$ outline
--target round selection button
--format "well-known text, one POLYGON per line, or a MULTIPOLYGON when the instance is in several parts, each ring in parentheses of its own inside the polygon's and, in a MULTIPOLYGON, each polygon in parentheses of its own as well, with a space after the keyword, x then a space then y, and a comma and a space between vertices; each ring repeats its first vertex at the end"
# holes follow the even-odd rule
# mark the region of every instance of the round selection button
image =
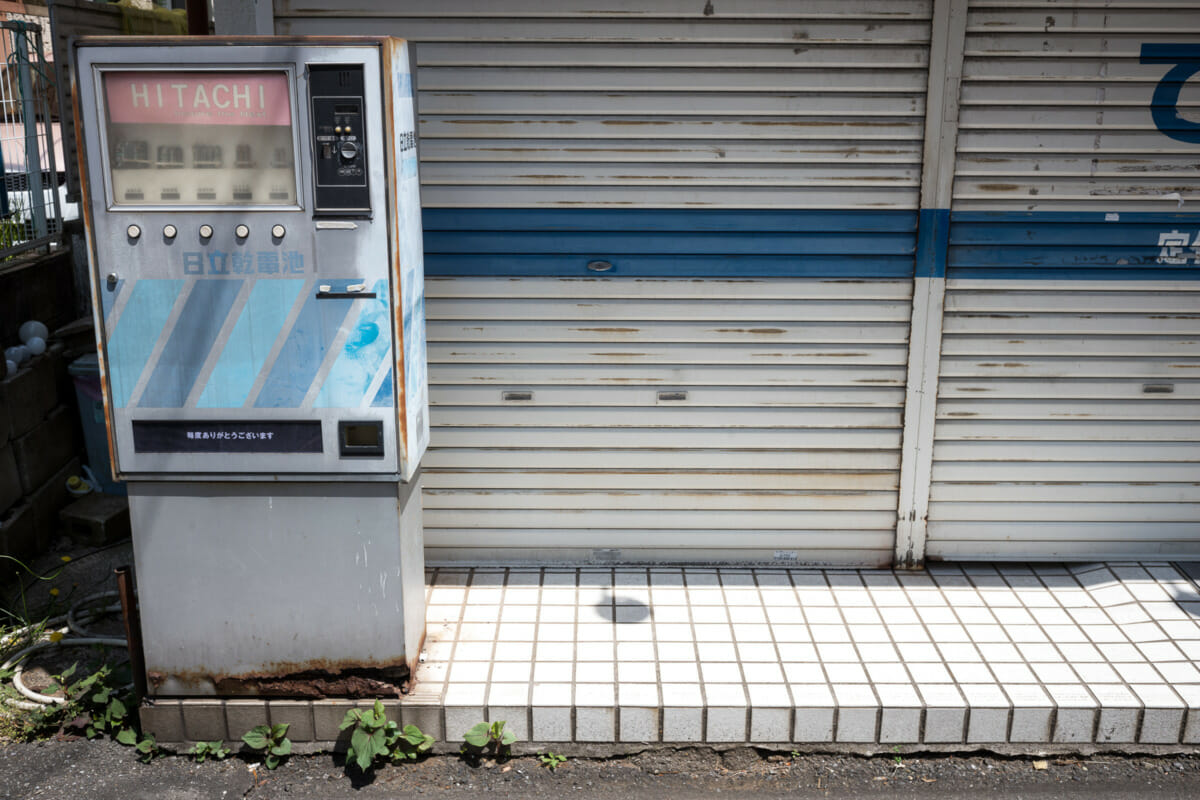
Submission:
POLYGON ((138 239, 141 235, 142 232, 140 226, 131 223, 127 228, 127 236, 131 239, 138 239))
POLYGON ((271 229, 271 236, 276 239, 282 239, 285 235, 286 231, 284 226, 281 224, 274 224, 271 229))
POLYGON ((199 233, 200 237, 204 239, 208 239, 212 237, 214 232, 212 226, 207 224, 202 224, 199 229, 199 233))
POLYGON ((163 229, 163 236, 168 239, 173 239, 177 236, 178 232, 177 227, 171 224, 166 224, 163 229))
POLYGON ((243 224, 240 224, 235 227, 235 236, 240 239, 246 239, 249 235, 250 231, 247 225, 243 224))

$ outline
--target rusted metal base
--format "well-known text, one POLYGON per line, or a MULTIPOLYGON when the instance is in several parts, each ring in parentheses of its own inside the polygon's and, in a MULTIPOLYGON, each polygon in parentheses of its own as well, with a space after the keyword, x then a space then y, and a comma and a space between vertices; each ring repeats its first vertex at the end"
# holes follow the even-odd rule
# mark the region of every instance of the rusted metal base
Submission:
POLYGON ((401 674, 392 674, 388 671, 367 669, 332 673, 313 671, 285 676, 266 676, 235 679, 227 678, 217 681, 216 686, 219 695, 232 696, 262 696, 303 699, 400 697, 408 691, 410 677, 406 668, 401 674))
MULTIPOLYGON (((205 676, 187 676, 184 683, 203 686, 219 697, 262 697, 304 699, 346 698, 350 699, 400 697, 410 691, 411 671, 407 665, 391 668, 350 668, 335 670, 314 669, 280 674, 250 674, 234 676, 209 675, 205 676)), ((151 686, 156 687, 165 683, 169 678, 161 673, 150 672, 148 676, 151 686)), ((179 682, 182 676, 169 676, 179 682)))

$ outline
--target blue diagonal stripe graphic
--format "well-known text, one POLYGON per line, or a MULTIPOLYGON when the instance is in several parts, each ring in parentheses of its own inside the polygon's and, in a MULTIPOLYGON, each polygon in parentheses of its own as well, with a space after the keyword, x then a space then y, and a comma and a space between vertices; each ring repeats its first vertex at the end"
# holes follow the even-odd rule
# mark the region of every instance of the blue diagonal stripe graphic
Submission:
POLYGON ((391 407, 394 401, 393 392, 393 376, 394 368, 391 368, 380 386, 372 403, 372 407, 391 407))
MULTIPOLYGON (((295 408, 299 407, 317 375, 329 345, 333 340, 355 301, 347 299, 316 299, 315 294, 307 299, 290 332, 255 402, 255 408, 295 408)), ((344 292, 352 280, 328 281, 332 292, 344 292)))
POLYGON ((197 282, 187 300, 168 341, 161 354, 149 381, 138 402, 139 407, 161 407, 178 408, 184 405, 243 284, 243 280, 205 279, 197 282))
POLYGON ((303 279, 263 279, 257 281, 243 310, 197 403, 198 408, 239 408, 244 404, 275 343, 282 331, 288 315, 304 285, 303 279))
POLYGON ((134 282, 125 310, 107 341, 107 356, 114 406, 120 409, 125 407, 160 336, 184 284, 183 280, 145 279, 134 282))

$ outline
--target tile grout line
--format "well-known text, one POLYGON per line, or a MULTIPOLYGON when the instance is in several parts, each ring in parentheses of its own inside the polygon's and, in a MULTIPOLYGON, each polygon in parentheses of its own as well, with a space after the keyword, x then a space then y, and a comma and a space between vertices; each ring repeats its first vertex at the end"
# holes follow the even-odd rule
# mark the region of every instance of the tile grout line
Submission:
MULTIPOLYGON (((836 744, 838 740, 837 734, 841 719, 841 709, 833 688, 833 684, 825 664, 821 657, 812 629, 812 625, 804 608, 799 592, 799 588, 796 584, 796 573, 806 572, 802 570, 787 569, 787 573, 797 602, 797 609, 801 614, 809 634, 809 638, 812 643, 814 656, 824 678, 826 687, 833 704, 833 713, 831 723, 831 743, 836 744)), ((828 587, 828 583, 823 570, 812 570, 811 574, 819 574, 828 587)), ((829 589, 831 598, 836 602, 831 589, 829 589)))
MULTIPOLYGON (((1060 706, 1058 701, 1048 689, 1046 683, 1033 667, 1033 663, 1026 654, 1018 644, 1016 649, 1022 658, 1022 662, 1034 677, 1038 686, 1051 703, 1049 726, 1046 743, 1054 743, 1055 733, 1058 727, 1060 706)), ((998 570, 997 571, 1001 579, 1019 603, 1019 607, 1033 622, 1033 626, 1050 643, 1050 638, 1035 615, 1026 602, 1009 580, 1009 576, 998 570)), ((1021 644, 1041 644, 1041 642, 1025 642, 1021 644)))
MULTIPOLYGON (((857 657, 859 665, 867 679, 867 683, 876 699, 879 706, 876 718, 874 743, 881 743, 884 715, 884 701, 880 693, 866 668, 866 662, 859 647, 859 643, 850 624, 846 619, 846 614, 836 590, 830 581, 831 589, 838 613, 847 632, 853 651, 857 657)), ((846 574, 853 575, 858 582, 859 586, 868 602, 873 606, 874 602, 870 596, 868 587, 862 577, 861 570, 854 570, 846 574)), ((922 712, 918 714, 918 734, 920 734, 922 712)), ((852 606, 859 609, 864 606, 852 606)))
MULTIPOLYGON (((1187 721, 1190 711, 1189 703, 1182 698, 1175 689, 1172 681, 1168 680, 1166 675, 1158 668, 1153 660, 1146 656, 1145 652, 1137 644, 1130 640, 1133 645, 1162 680, 1166 690, 1182 703, 1183 707, 1179 729, 1175 738, 1175 743, 1182 743, 1185 733, 1187 721)), ((1140 611, 1145 614, 1151 624, 1158 628, 1164 637, 1159 642, 1173 642, 1173 637, 1167 636, 1165 631, 1158 621, 1145 607, 1142 600, 1130 592, 1134 602, 1140 611)), ((1154 578, 1141 562, 1137 562, 1138 567, 1142 569, 1149 577, 1154 578)), ((1145 707, 1144 702, 1138 697, 1139 701, 1143 703, 1143 723, 1144 725, 1145 707)), ((1123 588, 1126 582, 1122 579, 1118 578, 1121 582, 1123 588)), ((1161 583, 1155 578, 1156 585, 1161 587, 1161 583)), ((1139 728, 1138 735, 1139 741, 1141 737, 1141 728, 1139 728)), ((1122 634, 1129 638, 1123 629, 1122 634)), ((1105 615, 1109 615, 1106 607, 1105 609, 1105 615)), ((1117 625, 1120 630, 1120 624, 1117 625)))
POLYGON ((654 682, 656 697, 655 730, 651 739, 652 743, 658 743, 664 741, 664 695, 662 685, 661 662, 659 655, 657 632, 655 625, 655 602, 652 590, 652 583, 653 571, 650 566, 644 569, 646 582, 645 587, 651 650, 654 661, 654 682))
MULTIPOLYGON (((454 638, 450 656, 452 666, 454 662, 454 657, 462 640, 463 629, 470 588, 474 581, 474 568, 465 571, 466 578, 462 586, 462 595, 454 638)), ((442 706, 443 728, 444 733, 449 737, 449 722, 446 712, 445 696, 449 694, 450 682, 450 668, 448 668, 442 706)))
POLYGON ((697 680, 700 694, 701 706, 701 719, 700 742, 705 743, 709 742, 708 734, 709 710, 706 686, 701 669, 701 660, 699 650, 699 639, 696 629, 695 617, 692 607, 688 569, 686 567, 682 569, 682 575, 684 595, 688 616, 688 622, 692 635, 692 643, 697 671, 697 680))
MULTIPOLYGON (((822 570, 821 574, 829 591, 837 617, 845 630, 847 638, 853 651, 858 658, 858 662, 863 671, 863 675, 867 675, 861 654, 854 639, 849 626, 846 622, 845 616, 828 570, 822 570)), ((883 713, 883 704, 878 692, 870 681, 868 676, 867 684, 877 704, 877 709, 874 721, 873 743, 878 743, 881 732, 883 713)), ((854 574, 861 584, 861 579, 856 569, 845 574, 854 574)), ((818 649, 818 656, 824 668, 825 662, 818 649)), ((840 706, 834 690, 834 702, 840 706)), ((838 741, 837 730, 833 741, 838 741)), ((828 670, 825 671, 828 679, 828 670)))
MULTIPOLYGON (((796 699, 786 675, 783 670, 783 659, 779 649, 778 642, 775 632, 775 627, 768 613, 759 578, 759 570, 752 569, 751 576, 771 639, 771 644, 776 656, 776 665, 782 680, 782 684, 790 705, 787 717, 786 742, 793 743, 795 738, 797 712, 796 699)), ((751 738, 753 735, 753 707, 749 710, 751 738)), ((748 700, 748 705, 753 702, 749 696, 749 690, 747 686, 748 700)))
MULTIPOLYGON (((1176 741, 1182 744, 1186 735, 1187 725, 1192 713, 1191 705, 1174 688, 1173 682, 1167 680, 1167 685, 1172 689, 1183 704, 1183 712, 1181 715, 1180 726, 1178 736, 1176 741)), ((1166 589, 1162 587, 1162 582, 1158 579, 1146 568, 1142 562, 1139 562, 1139 566, 1145 571, 1168 596, 1177 606, 1180 602, 1174 598, 1166 589)), ((1185 583, 1192 584, 1183 573, 1176 567, 1174 563, 1169 562, 1171 566, 1179 576, 1183 579, 1185 583)), ((1164 640, 1174 644, 1174 636, 1169 636, 1164 640)), ((1189 663, 1195 668, 1196 664, 1190 659, 1186 662, 1189 663)), ((1158 620, 1151 615, 1151 619, 1158 625, 1158 620)), ((1143 601, 1135 597, 1135 599, 1141 606, 1143 601)), ((1150 613, 1143 606, 1143 610, 1150 617, 1150 613)), ((1159 624, 1160 629, 1163 629, 1163 633, 1166 634, 1166 630, 1159 624)), ((1162 677, 1166 677, 1155 667, 1162 677)), ((1197 588, 1200 588, 1200 584, 1197 584, 1197 588)), ((1185 609, 1184 613, 1187 613, 1185 609)))
MULTIPOLYGON (((990 604, 988 607, 1007 638, 1012 642, 1014 650, 1020 658, 1019 662, 1034 677, 1036 684, 1051 703, 1045 743, 1052 742, 1054 729, 1057 723, 1057 701, 1047 692, 1040 678, 1033 669, 1025 653, 1020 646, 1021 642, 1015 641, 1009 626, 1014 623, 1003 622, 990 604)), ((1004 589, 1012 595, 1019 605, 1007 607, 1018 608, 1037 624, 1037 620, 1030 614, 1023 601, 1016 593, 1003 574, 993 566, 989 565, 992 572, 1004 589)), ((1008 735, 1008 742, 1012 743, 1012 729, 1016 722, 1017 702, 1012 697, 1005 684, 997 679, 998 684, 1011 704, 1011 711, 1008 735)), ((983 593, 978 584, 968 575, 970 582, 986 603, 983 593)), ((989 671, 994 672, 989 665, 989 671)))
MULTIPOLYGON (((1148 709, 1144 700, 1133 688, 1134 684, 1130 683, 1115 666, 1119 662, 1115 662, 1088 636, 1090 642, 1101 653, 1110 669, 1119 677, 1122 686, 1139 702, 1139 711, 1134 733, 1134 742, 1140 742, 1142 738, 1148 709)), ((1150 663, 1146 656, 1129 637, 1118 621, 1109 613, 1108 606, 1095 596, 1091 589, 1080 581, 1077 573, 1072 573, 1072 577, 1093 605, 1094 610, 1103 615, 1110 627, 1114 628, 1124 639, 1125 643, 1134 648, 1146 663, 1150 663)), ((1124 582, 1114 574, 1105 562, 1087 572, 1107 572, 1112 582, 1124 587, 1124 582)), ((1145 610, 1138 604, 1139 610, 1145 610)), ((1105 644, 1122 644, 1118 642, 1105 644)))
MULTIPOLYGON (((994 685, 1004 694, 1003 685, 970 632, 950 598, 945 588, 933 577, 933 583, 943 598, 953 617, 963 629, 968 641, 990 676, 994 685)), ((1001 623, 969 577, 962 569, 958 568, 958 575, 962 577, 967 589, 976 595, 981 604, 974 607, 986 609, 1000 631, 1014 651, 1020 653, 1004 625, 1001 623)), ((964 717, 961 743, 968 743, 972 709, 971 704, 962 687, 962 682, 951 672, 952 680, 966 706, 964 717)), ((1005 692, 1009 705, 1006 714, 1005 728, 1006 742, 1010 739, 1015 706, 1005 692)))
MULTIPOLYGON (((1062 651, 1055 639, 1046 629, 1047 625, 1040 620, 1037 615, 1031 612, 1036 625, 1046 637, 1050 645, 1077 680, 1087 694, 1096 704, 1087 743, 1095 744, 1098 736, 1101 714, 1103 705, 1092 689, 1088 681, 1084 680, 1062 651)), ((1042 575, 1031 569, 1034 578, 1043 589, 1049 600, 1056 604, 1052 608, 1061 612, 1069 618, 1068 614, 1057 597, 1051 592, 1042 575)), ((1085 637, 1086 635, 1081 626, 1076 626, 1085 637)), ((1054 735, 1052 730, 1050 739, 1054 740, 1054 735)))
POLYGON ((728 598, 725 593, 725 586, 722 573, 719 569, 716 574, 717 584, 722 601, 722 606, 729 631, 731 645, 741 680, 741 685, 746 705, 743 723, 743 742, 749 743, 751 739, 751 722, 752 708, 750 699, 749 688, 742 662, 741 655, 729 608, 728 598))
POLYGON ((536 573, 537 577, 536 586, 536 599, 533 622, 532 643, 530 657, 530 665, 528 699, 529 715, 529 733, 531 741, 537 741, 535 708, 536 704, 535 694, 537 681, 538 653, 541 640, 540 635, 542 621, 543 595, 546 571, 546 567, 538 567, 536 573))
MULTIPOLYGON (((1080 623, 1051 588, 1050 592, 1054 599, 1086 639, 1086 644, 1094 649, 1102 658, 1101 663, 1116 675, 1118 681, 1109 683, 1109 685, 1118 685, 1125 689, 1137 702, 1133 736, 1134 743, 1138 740, 1145 717, 1145 704, 1115 667, 1109 656, 1104 653, 1088 632, 1086 624, 1080 623)), ((1102 615, 1109 625, 1115 628, 1124 636, 1125 635, 1103 606, 1080 581, 1077 574, 1066 568, 1066 577, 1073 581, 1075 588, 1071 591, 1078 591, 1092 604, 1082 610, 1091 610, 1102 615)), ((1097 711, 1093 742, 1099 738, 1099 728, 1104 709, 1102 703, 1097 711)), ((1080 680, 1084 683, 1090 689, 1090 682, 1080 680)), ((1072 671, 1079 675, 1072 665, 1072 671)), ((1046 583, 1040 574, 1039 579, 1046 583)), ((1089 692, 1094 696, 1095 692, 1089 692)))
MULTIPOLYGON (((927 719, 927 711, 926 704, 918 689, 918 684, 900 650, 890 628, 887 624, 870 584, 860 574, 870 606, 879 618, 879 623, 887 637, 887 642, 892 648, 902 669, 908 677, 911 686, 920 703, 918 725, 918 742, 925 742, 927 719)), ((903 591, 902 585, 894 570, 884 574, 890 574, 898 590, 903 591)), ((871 678, 869 670, 866 675, 871 678)))
POLYGON ((580 569, 576 568, 563 573, 572 575, 571 585, 574 599, 572 604, 574 609, 571 622, 572 636, 571 644, 572 652, 572 667, 570 719, 571 723, 570 737, 573 742, 579 742, 578 729, 579 720, 578 705, 578 685, 579 641, 578 636, 579 614, 580 569))
MULTIPOLYGON (((950 669, 947 657, 930 630, 929 625, 919 610, 925 606, 919 606, 902 577, 917 577, 913 575, 904 575, 896 574, 898 585, 908 600, 918 624, 936 653, 943 669, 950 678, 950 682, 964 704, 965 709, 960 742, 965 742, 969 716, 970 707, 956 677, 950 669)), ((928 578, 930 584, 957 620, 958 618, 951 607, 948 599, 933 575, 927 571, 922 574, 928 578)), ((918 683, 913 684, 923 705, 923 716, 927 721, 929 703, 921 692, 918 683)), ((925 733, 924 729, 922 733, 923 738, 925 733)))
MULTIPOLYGON (((656 613, 657 605, 654 577, 657 570, 652 567, 647 569, 647 588, 648 604, 650 608, 651 638, 655 661, 656 690, 658 694, 658 729, 657 734, 659 742, 666 742, 666 716, 665 681, 662 672, 662 661, 659 657, 658 622, 656 613)), ((684 598, 686 602, 686 591, 683 587, 682 569, 677 569, 680 590, 685 592, 684 598)), ((657 571, 665 576, 671 571, 664 568, 657 571)), ((665 608, 670 604, 664 604, 665 608)))
POLYGON ((613 666, 612 684, 613 692, 613 742, 617 744, 620 740, 621 722, 620 687, 618 672, 619 662, 617 654, 616 617, 616 592, 617 588, 616 573, 616 568, 612 567, 607 570, 609 578, 608 582, 609 608, 609 626, 612 637, 611 642, 611 650, 613 666))

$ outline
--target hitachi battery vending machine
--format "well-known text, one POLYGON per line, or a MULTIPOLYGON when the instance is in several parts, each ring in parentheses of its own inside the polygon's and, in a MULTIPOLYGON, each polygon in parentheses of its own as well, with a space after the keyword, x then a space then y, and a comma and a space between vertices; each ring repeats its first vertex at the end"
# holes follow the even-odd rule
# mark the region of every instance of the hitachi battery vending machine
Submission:
POLYGON ((405 41, 386 38, 120 38, 77 42, 75 91, 96 326, 113 469, 128 485, 147 675, 151 695, 307 694, 304 681, 317 681, 327 695, 368 678, 399 686, 415 664, 424 633, 423 547, 418 466, 428 440, 422 249, 410 60, 405 41))

